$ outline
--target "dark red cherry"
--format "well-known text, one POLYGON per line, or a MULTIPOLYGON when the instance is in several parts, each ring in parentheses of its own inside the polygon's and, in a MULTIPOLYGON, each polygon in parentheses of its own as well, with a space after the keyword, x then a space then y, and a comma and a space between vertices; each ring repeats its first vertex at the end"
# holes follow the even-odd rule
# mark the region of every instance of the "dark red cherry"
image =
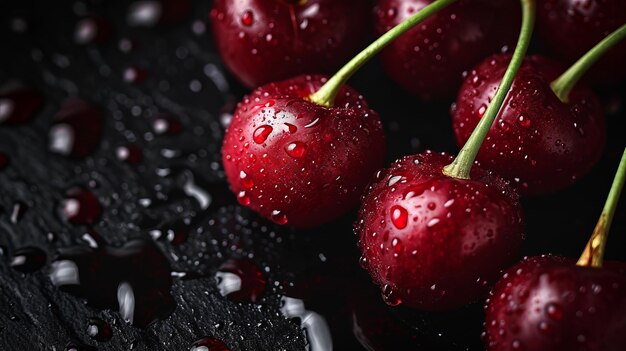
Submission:
MULTIPOLYGON (((445 97, 454 94, 462 80, 462 73, 488 55, 501 51, 505 45, 514 45, 519 30, 520 16, 519 0, 460 0, 447 8, 431 16, 390 44, 381 54, 381 59, 386 72, 396 82, 409 91, 425 99, 445 97)), ((432 2, 432 0, 377 0, 374 19, 376 34, 381 35, 396 25, 402 22, 432 2)))
MULTIPOLYGON (((601 104, 593 92, 583 86, 577 86, 569 93, 569 103, 562 103, 551 89, 549 84, 565 70, 559 65, 538 55, 526 58, 519 71, 501 109, 476 158, 483 167, 494 171, 510 181, 522 195, 537 195, 555 191, 568 186, 587 173, 600 158, 606 140, 605 120, 601 104)), ((464 82, 452 111, 454 131, 459 145, 463 145, 484 113, 496 90, 510 59, 510 55, 496 55, 485 60, 470 72, 464 82)))
MULTIPOLYGON (((537 33, 549 50, 568 63, 573 63, 604 38, 626 22, 626 2, 622 0, 544 0, 537 3, 537 33)), ((620 83, 626 76, 626 64, 626 42, 621 42, 611 49, 594 65, 586 75, 589 81, 599 84, 620 83)))
POLYGON ((43 96, 38 92, 29 88, 17 88, 8 91, 0 92, 0 125, 6 124, 9 125, 25 123, 32 119, 43 103, 43 96))
POLYGON ((326 80, 323 76, 300 76, 277 83, 271 83, 255 90, 239 104, 225 136, 222 150, 223 164, 231 189, 238 197, 240 203, 255 210, 263 216, 281 225, 285 224, 296 227, 313 227, 330 221, 342 215, 355 205, 362 191, 376 170, 382 165, 384 153, 384 137, 382 127, 377 113, 369 108, 364 98, 347 85, 341 88, 333 107, 327 108, 311 102, 306 98, 319 89, 326 80))
POLYGON ((378 174, 376 182, 372 184, 364 197, 356 228, 362 254, 361 263, 380 287, 384 298, 389 305, 403 304, 420 310, 443 310, 456 308, 476 300, 488 292, 492 282, 496 281, 501 270, 515 261, 522 240, 523 223, 522 210, 515 193, 502 179, 475 166, 471 170, 471 181, 444 176, 441 169, 452 161, 452 156, 428 152, 399 159, 390 168, 378 174))
POLYGON ((329 73, 336 70, 357 52, 363 42, 367 29, 369 5, 367 1, 359 0, 246 0, 240 1, 216 0, 210 15, 212 27, 217 48, 227 67, 242 82, 250 88, 273 81, 285 79, 303 73, 329 73))
POLYGON ((55 153, 75 158, 84 158, 94 151, 99 144, 102 133, 102 128, 103 120, 101 112, 93 105, 83 100, 75 98, 72 98, 65 101, 61 107, 60 111, 55 115, 53 123, 49 131, 49 149, 55 153))
POLYGON ((491 293, 486 306, 486 339, 487 349, 491 351, 518 350, 584 351, 616 351, 626 349, 626 284, 626 276, 608 269, 575 266, 574 261, 552 256, 528 258, 509 269, 502 279, 498 282, 491 293))

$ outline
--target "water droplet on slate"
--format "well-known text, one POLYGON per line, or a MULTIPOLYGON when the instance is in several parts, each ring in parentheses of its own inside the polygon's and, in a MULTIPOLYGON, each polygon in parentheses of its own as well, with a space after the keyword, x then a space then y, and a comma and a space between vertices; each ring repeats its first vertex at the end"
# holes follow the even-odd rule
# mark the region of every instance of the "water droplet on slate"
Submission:
POLYGON ((215 276, 218 288, 222 296, 227 296, 231 301, 238 302, 257 302, 262 294, 264 293, 267 281, 265 277, 254 262, 248 259, 231 259, 222 264, 215 276))
POLYGON ((87 334, 93 339, 101 342, 110 340, 112 336, 112 330, 109 324, 102 320, 98 318, 93 318, 89 320, 87 327, 87 334))
POLYGON ((36 271, 43 267, 46 263, 47 257, 45 253, 42 249, 35 247, 25 247, 15 251, 12 258, 10 262, 10 266, 14 269, 23 273, 31 273, 36 271))
POLYGON ((25 123, 32 119, 43 103, 43 96, 38 92, 32 89, 26 88, 18 88, 0 93, 0 125, 5 124, 9 125, 25 123))
POLYGON ((83 246, 79 246, 60 249, 58 257, 52 264, 49 276, 53 284, 61 290, 86 300, 89 306, 99 309, 118 309, 123 318, 139 327, 145 327, 158 319, 162 319, 170 315, 176 305, 170 293, 171 285, 171 271, 168 261, 152 242, 142 239, 130 240, 121 247, 103 246, 95 250, 83 246))
POLYGON ((49 148, 52 152, 75 158, 83 158, 91 153, 99 144, 102 132, 102 115, 94 106, 80 99, 73 98, 65 101, 62 106, 59 112, 55 115, 53 124, 49 131, 49 148))
POLYGON ((67 191, 65 199, 61 202, 61 209, 62 217, 71 223, 79 225, 93 225, 99 217, 101 213, 101 206, 96 196, 85 188, 79 187, 74 187, 67 191))
POLYGON ((201 339, 194 342, 191 346, 190 351, 231 351, 222 341, 215 338, 210 337, 206 337, 201 339))

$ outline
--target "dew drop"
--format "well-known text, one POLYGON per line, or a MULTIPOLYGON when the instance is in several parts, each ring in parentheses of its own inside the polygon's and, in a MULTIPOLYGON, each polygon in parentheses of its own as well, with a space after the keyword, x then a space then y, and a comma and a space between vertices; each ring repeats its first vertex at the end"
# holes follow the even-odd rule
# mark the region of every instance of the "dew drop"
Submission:
POLYGON ((286 146, 286 151, 288 155, 294 158, 300 158, 305 155, 306 148, 305 144, 301 142, 296 141, 291 143, 286 146))
POLYGON ((407 226, 408 218, 408 212, 404 207, 397 205, 393 205, 390 210, 391 220, 395 227, 399 229, 403 229, 407 226))
POLYGON ((517 120, 518 124, 524 128, 529 128, 531 125, 531 120, 528 118, 522 115, 520 115, 517 120))
POLYGON ((545 310, 546 314, 551 318, 555 320, 561 320, 563 316, 563 314, 562 310, 560 306, 554 303, 550 303, 546 305, 545 310))
POLYGON ((393 290, 390 285, 386 284, 385 284, 382 289, 381 294, 385 303, 389 305, 390 306, 397 306, 402 303, 402 301, 396 294, 393 290))
POLYGON ((297 131, 297 127, 295 125, 288 123, 284 123, 285 128, 284 129, 285 131, 293 134, 294 133, 297 131))
POLYGON ((257 144, 261 144, 265 142, 273 130, 272 126, 266 125, 262 125, 255 130, 253 134, 253 139, 257 144))
POLYGON ((245 191, 240 191, 237 196, 237 199, 240 204, 246 206, 250 205, 251 201, 249 197, 245 191))
POLYGON ((254 185, 254 183, 252 179, 248 174, 243 171, 240 171, 240 181, 242 186, 247 189, 251 189, 254 185))
POLYGON ((280 225, 283 225, 287 223, 288 221, 286 214, 279 210, 273 210, 271 214, 271 220, 280 225))
POLYGON ((245 26, 249 27, 250 26, 254 23, 254 16, 251 10, 246 10, 241 17, 241 23, 245 26))
POLYGON ((392 245, 393 252, 396 254, 398 254, 402 253, 403 249, 403 246, 399 238, 393 238, 391 243, 392 245))

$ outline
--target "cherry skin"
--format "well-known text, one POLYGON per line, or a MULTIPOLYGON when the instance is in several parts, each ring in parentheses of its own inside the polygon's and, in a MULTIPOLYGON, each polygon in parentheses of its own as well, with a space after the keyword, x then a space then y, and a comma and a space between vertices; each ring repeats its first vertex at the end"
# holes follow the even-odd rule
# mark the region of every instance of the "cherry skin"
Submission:
POLYGON ((582 267, 576 266, 574 261, 553 256, 527 258, 511 268, 496 285, 491 293, 486 306, 486 339, 487 349, 491 351, 520 350, 583 351, 614 351, 626 349, 626 318, 626 276, 609 269, 582 267))
MULTIPOLYGON (((433 15, 397 39, 381 52, 381 59, 385 70, 392 79, 408 91, 425 99, 439 98, 453 95, 462 80, 462 73, 477 63, 487 55, 498 52, 506 45, 514 45, 519 30, 520 16, 520 8, 519 1, 509 0, 481 0, 475 1, 462 0, 433 15)), ((374 18, 376 35, 380 35, 410 17, 434 0, 378 0, 374 18)))
MULTIPOLYGON (((510 180, 520 194, 528 196, 549 193, 566 187, 588 172, 600 158, 606 139, 605 120, 602 107, 596 95, 586 87, 577 86, 569 93, 569 104, 562 103, 549 87, 549 83, 565 70, 557 64, 539 56, 530 56, 523 62, 503 105, 476 158, 481 165, 510 180)), ((500 54, 488 58, 472 70, 465 79, 452 110, 453 124, 458 144, 462 146, 471 134, 494 95, 510 59, 509 55, 500 54)))
POLYGON ((384 136, 381 123, 377 113, 369 108, 363 97, 350 87, 344 86, 340 91, 335 101, 335 107, 327 108, 313 103, 306 98, 321 87, 326 80, 324 76, 299 76, 288 80, 259 87, 238 104, 231 123, 225 134, 222 152, 224 169, 232 191, 238 196, 239 202, 279 224, 287 224, 294 227, 313 227, 339 217, 355 205, 361 193, 376 170, 382 166, 384 154, 384 136))
POLYGON ((249 87, 254 87, 270 82, 289 78, 302 73, 332 73, 355 54, 363 42, 368 30, 368 2, 361 0, 245 0, 241 1, 223 0, 216 0, 211 12, 212 28, 217 49, 229 70, 244 84, 249 87))
POLYGON ((471 173, 471 181, 444 176, 441 169, 452 161, 452 156, 428 152, 399 159, 389 169, 379 173, 376 181, 369 189, 364 197, 355 230, 359 238, 359 246, 362 253, 361 264, 371 275, 375 283, 381 286, 383 295, 388 304, 395 305, 401 303, 420 310, 447 310, 462 306, 479 298, 488 292, 491 283, 496 281, 502 269, 514 262, 522 241, 523 222, 522 211, 515 192, 502 179, 475 166, 471 173))
MULTIPOLYGON (((558 57, 569 63, 573 63, 601 40, 626 22, 626 2, 622 0, 600 0, 590 1, 568 0, 544 0, 537 3, 537 32, 546 47, 558 57)), ((621 42, 607 52, 590 70, 585 76, 591 83, 608 85, 621 82, 626 76, 626 48, 626 42, 621 42)))

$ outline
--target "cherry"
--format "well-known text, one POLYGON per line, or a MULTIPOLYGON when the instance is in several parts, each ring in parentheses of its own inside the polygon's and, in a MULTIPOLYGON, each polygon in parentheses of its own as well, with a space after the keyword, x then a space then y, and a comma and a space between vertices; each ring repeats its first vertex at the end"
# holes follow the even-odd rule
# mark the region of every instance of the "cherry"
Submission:
MULTIPOLYGON (((381 53, 381 59, 385 70, 390 77, 405 89, 425 99, 446 97, 453 94, 462 81, 462 73, 491 53, 499 52, 503 47, 514 43, 519 21, 519 6, 516 1, 506 0, 484 0, 474 1, 460 0, 447 9, 433 16, 395 41, 381 53)), ((381 34, 429 4, 434 0, 377 0, 375 11, 375 31, 381 34)))
POLYGON ((626 318, 626 275, 619 271, 624 265, 612 265, 608 268, 602 268, 604 251, 610 226, 626 176, 626 154, 625 150, 612 187, 597 225, 583 253, 575 266, 572 260, 554 256, 528 257, 508 270, 494 288, 486 304, 486 342, 488 350, 566 350, 570 351, 585 350, 626 350, 626 318))
POLYGON ((436 311, 456 308, 476 300, 488 291, 491 283, 495 281, 501 269, 513 262, 521 245, 523 228, 522 209, 514 190, 501 178, 473 165, 477 153, 514 79, 530 40, 534 17, 534 0, 521 0, 523 12, 522 27, 514 55, 494 98, 485 112, 485 116, 456 158, 447 155, 428 152, 399 159, 387 170, 378 173, 376 180, 364 195, 355 230, 359 238, 359 246, 362 252, 361 263, 381 289, 384 300, 391 305, 403 304, 416 309, 436 311))
POLYGON ((229 70, 245 85, 253 87, 273 81, 285 79, 303 73, 329 73, 337 68, 354 54, 361 45, 367 32, 368 2, 360 0, 249 0, 240 1, 216 0, 210 14, 213 31, 217 49, 229 70))
POLYGON ((452 161, 452 156, 427 152, 422 154, 404 157, 393 164, 390 169, 380 173, 364 198, 356 230, 360 237, 359 245, 363 254, 361 262, 380 286, 386 302, 392 305, 403 304, 415 308, 427 310, 444 310, 461 306, 477 299, 488 292, 491 283, 497 279, 502 268, 514 262, 521 244, 523 227, 522 210, 515 194, 502 179, 477 167, 472 168, 471 180, 456 179, 442 174, 443 167, 452 161))
MULTIPOLYGON (((540 2, 537 13, 538 23, 538 34, 548 49, 561 59, 567 62, 572 63, 603 38, 626 22, 626 2, 618 0, 582 1, 568 0, 545 0, 540 2)), ((599 64, 595 66, 588 72, 587 77, 592 83, 607 84, 620 83, 626 76, 626 67, 623 63, 626 59, 626 43, 621 43, 615 47, 602 58, 599 64)))
POLYGON ((308 101, 307 97, 319 89, 326 80, 323 76, 301 76, 278 83, 271 83, 255 90, 239 104, 225 136, 222 150, 224 167, 231 189, 238 197, 240 203, 251 208, 277 223, 298 227, 311 227, 331 220, 345 213, 357 202, 361 192, 373 173, 382 165, 384 154, 384 137, 382 127, 377 113, 369 108, 363 97, 350 87, 343 87, 337 96, 336 107, 327 108, 308 101))
POLYGON ((222 149, 224 169, 232 191, 236 193, 241 204, 249 207, 278 224, 288 224, 295 227, 313 227, 330 221, 344 214, 353 206, 372 175, 382 164, 384 153, 384 136, 378 114, 369 108, 364 98, 345 84, 355 71, 393 40, 432 14, 447 6, 456 0, 442 0, 434 3, 383 35, 358 54, 328 80, 322 75, 300 76, 281 82, 267 84, 256 89, 239 104, 225 135, 222 149))
MULTIPOLYGON (((561 102, 549 85, 563 70, 560 65, 539 56, 531 56, 524 61, 505 102, 477 157, 481 165, 496 172, 511 181, 522 195, 537 195, 555 191, 566 187, 588 172, 600 158, 606 139, 605 120, 602 106, 596 95, 584 86, 575 87, 569 95, 569 103, 561 102)), ((511 56, 502 54, 488 58, 472 70, 463 83, 453 110, 453 125, 457 140, 460 145, 466 141, 485 111, 487 105, 492 98, 511 56)))

